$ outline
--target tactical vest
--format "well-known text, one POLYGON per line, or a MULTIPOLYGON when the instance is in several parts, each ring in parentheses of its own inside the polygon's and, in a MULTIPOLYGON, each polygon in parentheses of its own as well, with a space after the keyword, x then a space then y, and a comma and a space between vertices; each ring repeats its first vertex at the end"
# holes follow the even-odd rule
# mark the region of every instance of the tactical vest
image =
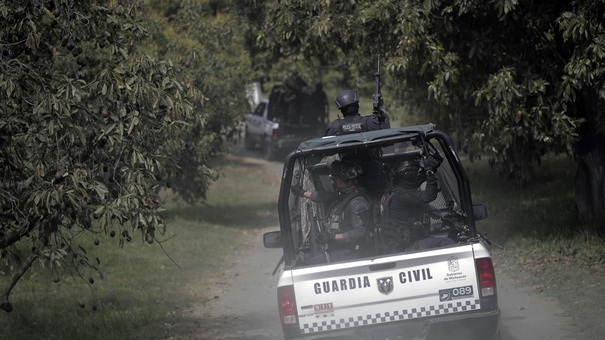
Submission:
POLYGON ((336 135, 348 134, 353 133, 364 132, 368 131, 367 126, 367 120, 373 116, 368 116, 354 115, 352 121, 348 121, 344 119, 339 119, 334 122, 335 124, 334 130, 336 135))
POLYGON ((430 232, 430 220, 425 207, 422 221, 402 221, 394 219, 390 217, 390 204, 396 190, 390 190, 384 193, 380 201, 379 210, 374 212, 374 219, 377 220, 380 231, 385 252, 392 253, 402 251, 409 247, 412 243, 425 238, 429 236, 430 232))
MULTIPOLYGON (((352 200, 357 197, 364 196, 369 205, 368 218, 371 220, 366 222, 371 224, 373 229, 372 211, 373 207, 369 197, 364 191, 354 191, 349 193, 341 200, 333 204, 329 209, 329 213, 324 227, 330 229, 334 232, 339 233, 347 232, 343 223, 345 220, 345 211, 352 200)), ((374 241, 368 239, 372 233, 372 230, 366 230, 366 235, 354 243, 337 243, 330 246, 332 250, 346 249, 363 254, 370 255, 369 250, 375 248, 372 246, 374 241)), ((366 229, 371 226, 366 225, 366 229)))
POLYGON ((342 201, 338 201, 334 206, 330 207, 328 217, 328 222, 326 227, 334 231, 339 232, 344 232, 342 224, 344 220, 344 212, 349 203, 356 197, 363 196, 369 201, 368 197, 364 192, 354 191, 348 194, 342 201))

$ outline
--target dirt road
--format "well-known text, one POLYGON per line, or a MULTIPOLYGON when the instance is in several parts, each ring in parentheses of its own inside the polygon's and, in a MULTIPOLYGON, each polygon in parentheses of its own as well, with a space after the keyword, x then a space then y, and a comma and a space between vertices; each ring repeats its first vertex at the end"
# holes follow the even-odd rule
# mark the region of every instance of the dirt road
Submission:
MULTIPOLYGON (((276 215, 275 224, 269 225, 264 229, 256 231, 249 250, 233 261, 233 265, 218 286, 215 298, 211 305, 212 310, 207 309, 205 317, 209 328, 199 335, 198 339, 237 339, 264 340, 283 339, 277 311, 276 292, 276 278, 271 274, 281 255, 280 250, 262 248, 262 232, 279 229, 276 215)), ((552 340, 575 339, 572 335, 571 321, 562 315, 562 310, 556 302, 542 295, 530 294, 530 289, 511 279, 501 272, 497 276, 498 284, 499 303, 501 310, 501 334, 503 340, 538 340, 545 339, 552 340)), ((276 162, 266 162, 258 158, 254 161, 266 164, 267 171, 275 172, 277 182, 283 165, 276 162)))
POLYGON ((229 339, 266 340, 283 339, 277 308, 276 293, 276 278, 272 276, 272 272, 281 254, 279 250, 271 250, 262 248, 262 232, 266 231, 275 230, 276 225, 260 231, 253 236, 258 242, 248 253, 235 261, 226 278, 224 284, 220 286, 211 308, 205 316, 211 327, 209 334, 200 335, 199 339, 229 339))

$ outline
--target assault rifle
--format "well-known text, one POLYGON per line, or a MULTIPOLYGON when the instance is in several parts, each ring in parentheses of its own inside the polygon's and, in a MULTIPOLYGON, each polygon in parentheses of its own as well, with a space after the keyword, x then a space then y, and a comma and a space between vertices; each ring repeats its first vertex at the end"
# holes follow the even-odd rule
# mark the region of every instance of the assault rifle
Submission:
POLYGON ((373 114, 379 122, 385 122, 387 129, 391 126, 387 115, 379 108, 384 104, 381 92, 381 88, 382 84, 381 85, 380 70, 380 56, 377 60, 377 70, 375 74, 375 91, 373 97, 373 114))
MULTIPOLYGON (((308 218, 312 219, 312 224, 309 236, 312 239, 310 240, 312 251, 314 247, 313 245, 317 243, 317 239, 322 230, 321 224, 318 219, 318 217, 314 214, 312 209, 311 204, 307 203, 308 218)), ((327 250, 327 244, 320 244, 319 247, 321 251, 324 255, 326 259, 326 262, 330 263, 331 259, 329 254, 327 250)), ((315 256, 315 252, 311 252, 314 254, 315 256)))
MULTIPOLYGON (((441 219, 442 223, 446 226, 452 228, 454 232, 461 232, 467 235, 470 229, 464 222, 466 218, 466 213, 458 209, 456 209, 449 211, 442 211, 432 206, 428 205, 427 207, 427 211, 430 216, 435 219, 441 219)), ((504 247, 490 240, 484 235, 477 231, 477 235, 478 239, 482 240, 492 247, 492 245, 504 250, 504 247)))
POLYGON ((375 74, 375 92, 373 96, 373 114, 376 115, 380 115, 380 107, 381 107, 383 103, 381 91, 380 67, 380 58, 378 58, 377 63, 377 70, 375 74))

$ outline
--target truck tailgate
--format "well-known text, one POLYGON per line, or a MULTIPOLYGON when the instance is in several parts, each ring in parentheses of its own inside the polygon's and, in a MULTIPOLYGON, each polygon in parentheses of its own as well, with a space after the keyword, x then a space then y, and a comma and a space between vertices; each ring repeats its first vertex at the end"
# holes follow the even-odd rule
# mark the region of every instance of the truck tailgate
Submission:
POLYGON ((464 312, 481 309, 472 245, 461 245, 431 250, 349 262, 344 262, 296 269, 291 272, 296 297, 300 331, 305 334, 372 325, 447 314, 464 312))

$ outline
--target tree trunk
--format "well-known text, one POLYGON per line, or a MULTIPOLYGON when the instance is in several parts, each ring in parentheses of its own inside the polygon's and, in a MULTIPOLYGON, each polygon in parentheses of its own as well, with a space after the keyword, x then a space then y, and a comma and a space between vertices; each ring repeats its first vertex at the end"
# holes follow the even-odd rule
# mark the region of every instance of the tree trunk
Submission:
POLYGON ((591 224, 605 232, 605 185, 603 177, 603 154, 605 150, 601 147, 579 158, 578 170, 576 176, 576 188, 575 193, 580 222, 584 224, 591 224))
POLYGON ((579 220, 583 225, 592 226, 601 234, 605 234, 605 180, 604 176, 605 158, 605 129, 603 125, 604 110, 605 106, 601 100, 595 94, 584 96, 584 109, 586 114, 588 130, 581 136, 582 140, 576 145, 576 149, 578 156, 578 166, 575 183, 575 195, 579 220))

